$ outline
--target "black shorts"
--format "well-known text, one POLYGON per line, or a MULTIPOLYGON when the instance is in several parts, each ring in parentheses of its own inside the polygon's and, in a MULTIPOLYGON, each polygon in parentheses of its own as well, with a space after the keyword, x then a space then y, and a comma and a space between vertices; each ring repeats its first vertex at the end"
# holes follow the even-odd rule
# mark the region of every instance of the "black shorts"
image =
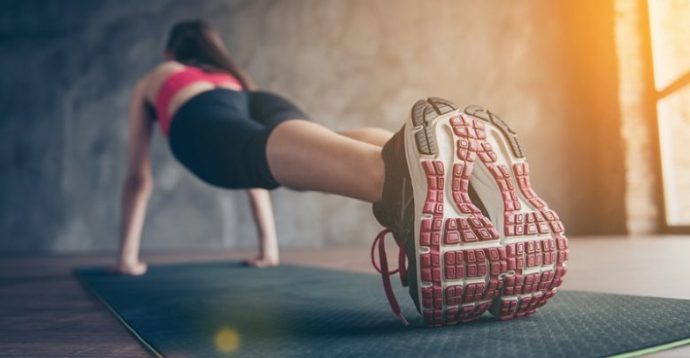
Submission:
POLYGON ((266 144, 271 131, 279 124, 290 119, 309 119, 295 104, 277 95, 262 91, 235 91, 227 89, 215 89, 195 96, 182 105, 173 116, 169 136, 169 143, 172 153, 182 164, 203 181, 215 186, 232 189, 260 188, 273 189, 279 186, 269 170, 266 154, 266 144))

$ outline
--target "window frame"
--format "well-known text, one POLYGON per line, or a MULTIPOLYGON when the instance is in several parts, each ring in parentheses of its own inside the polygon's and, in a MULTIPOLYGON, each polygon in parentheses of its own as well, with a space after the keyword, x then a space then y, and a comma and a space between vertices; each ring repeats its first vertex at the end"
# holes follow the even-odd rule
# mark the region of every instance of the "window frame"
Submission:
POLYGON ((663 167, 664 160, 663 153, 661 146, 661 131, 663 119, 659 115, 658 105, 661 100, 690 86, 690 72, 684 73, 660 90, 656 89, 656 84, 655 66, 653 54, 652 23, 650 11, 650 2, 655 0, 644 0, 641 7, 643 12, 642 16, 644 28, 642 32, 645 37, 643 41, 646 45, 647 51, 646 58, 648 65, 648 73, 650 77, 648 83, 650 96, 649 103, 653 109, 653 120, 652 131, 653 139, 651 143, 654 149, 657 160, 656 169, 659 217, 658 216, 659 232, 670 234, 690 234, 690 224, 670 224, 668 219, 666 189, 666 185, 663 167))

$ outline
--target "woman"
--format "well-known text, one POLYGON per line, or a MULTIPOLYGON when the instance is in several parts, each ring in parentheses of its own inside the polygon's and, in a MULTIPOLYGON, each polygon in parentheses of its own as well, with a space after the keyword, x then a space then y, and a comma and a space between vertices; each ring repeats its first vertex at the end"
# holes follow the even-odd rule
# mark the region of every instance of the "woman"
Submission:
MULTIPOLYGON (((299 137, 318 135, 328 130, 306 120, 307 116, 290 102, 272 93, 257 91, 252 79, 232 61, 219 35, 203 21, 194 20, 180 23, 171 30, 165 51, 165 61, 140 79, 133 92, 129 114, 129 171, 123 190, 122 241, 118 268, 121 273, 137 275, 146 272, 146 265, 138 260, 139 245, 146 207, 152 186, 149 145, 155 121, 164 135, 169 138, 171 150, 181 163, 207 183, 228 189, 247 189, 260 240, 260 252, 257 258, 246 262, 251 265, 261 267, 278 265, 279 259, 277 242, 270 197, 266 189, 274 189, 279 185, 268 171, 265 152, 267 138, 276 125, 291 119, 297 120, 289 132, 300 131, 303 127, 310 135, 303 133, 299 137)), ((337 134, 328 132, 347 148, 353 147, 372 154, 391 137, 391 133, 380 129, 362 128, 337 134)), ((292 188, 309 187, 309 170, 301 171, 300 167, 290 168, 291 164, 278 158, 286 155, 291 157, 295 155, 300 159, 319 158, 319 152, 308 153, 302 148, 282 147, 275 159, 282 162, 276 170, 280 175, 287 170, 286 183, 293 183, 292 188)), ((339 166, 333 174, 341 174, 347 168, 339 166)), ((353 175, 345 174, 335 185, 353 175)), ((344 195, 353 192, 344 185, 344 195)), ((314 150, 325 144, 321 139, 314 150)), ((330 150, 338 145, 328 144, 330 150)))
POLYGON ((337 133, 312 122, 297 106, 274 94, 256 90, 252 80, 233 63, 218 34, 201 20, 181 22, 171 30, 165 53, 166 61, 142 78, 134 89, 130 111, 129 173, 124 185, 122 243, 119 264, 120 273, 137 275, 146 272, 146 265, 137 259, 146 206, 152 186, 149 146, 154 124, 153 114, 176 159, 202 180, 217 187, 248 190, 260 236, 261 252, 252 265, 265 266, 278 264, 276 237, 268 191, 281 185, 296 190, 315 190, 372 202, 375 218, 387 228, 378 235, 372 248, 372 263, 382 275, 385 292, 394 313, 406 324, 392 290, 390 276, 397 272, 427 324, 438 326, 474 319, 489 309, 504 320, 531 314, 551 297, 565 274, 566 240, 559 219, 530 188, 524 157, 514 133, 493 113, 473 105, 461 112, 452 102, 436 98, 421 100, 412 107, 411 116, 395 135, 382 129, 363 128, 337 133), (397 270, 389 271, 383 238, 390 231, 400 248, 397 270), (375 248, 379 249, 379 264, 374 259, 375 248))

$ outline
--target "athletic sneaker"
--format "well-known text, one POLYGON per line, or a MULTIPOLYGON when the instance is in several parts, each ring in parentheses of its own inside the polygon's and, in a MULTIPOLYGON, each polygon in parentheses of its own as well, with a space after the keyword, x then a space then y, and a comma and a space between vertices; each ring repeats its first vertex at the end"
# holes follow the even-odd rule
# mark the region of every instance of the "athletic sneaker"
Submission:
POLYGON ((475 319, 488 311, 503 320, 531 315, 555 294, 566 272, 567 244, 563 225, 556 214, 534 193, 529 180, 529 169, 515 133, 496 114, 477 106, 469 106, 463 111, 449 101, 436 97, 416 102, 412 109, 411 117, 383 148, 382 155, 385 165, 385 178, 382 200, 373 205, 374 214, 379 222, 386 227, 376 238, 372 247, 372 263, 382 275, 385 292, 394 313, 406 324, 392 290, 390 275, 399 273, 425 323, 431 326, 450 325, 475 319), (387 233, 392 233, 400 249, 398 269, 390 271, 385 253, 384 238, 387 233), (380 267, 374 261, 377 248, 380 267), (469 194, 475 189, 476 199, 469 194))

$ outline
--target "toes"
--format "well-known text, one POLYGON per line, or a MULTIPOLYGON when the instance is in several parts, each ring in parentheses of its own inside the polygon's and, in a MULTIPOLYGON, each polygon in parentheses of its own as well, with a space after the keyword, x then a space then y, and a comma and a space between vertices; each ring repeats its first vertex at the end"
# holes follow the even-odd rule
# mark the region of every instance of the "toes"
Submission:
POLYGON ((428 103, 432 105, 438 114, 445 114, 453 111, 459 108, 453 103, 445 99, 434 97, 428 98, 428 103))
POLYGON ((433 107, 428 103, 424 100, 420 100, 415 103, 412 109, 412 117, 413 123, 415 127, 421 126, 430 121, 437 116, 433 107))

